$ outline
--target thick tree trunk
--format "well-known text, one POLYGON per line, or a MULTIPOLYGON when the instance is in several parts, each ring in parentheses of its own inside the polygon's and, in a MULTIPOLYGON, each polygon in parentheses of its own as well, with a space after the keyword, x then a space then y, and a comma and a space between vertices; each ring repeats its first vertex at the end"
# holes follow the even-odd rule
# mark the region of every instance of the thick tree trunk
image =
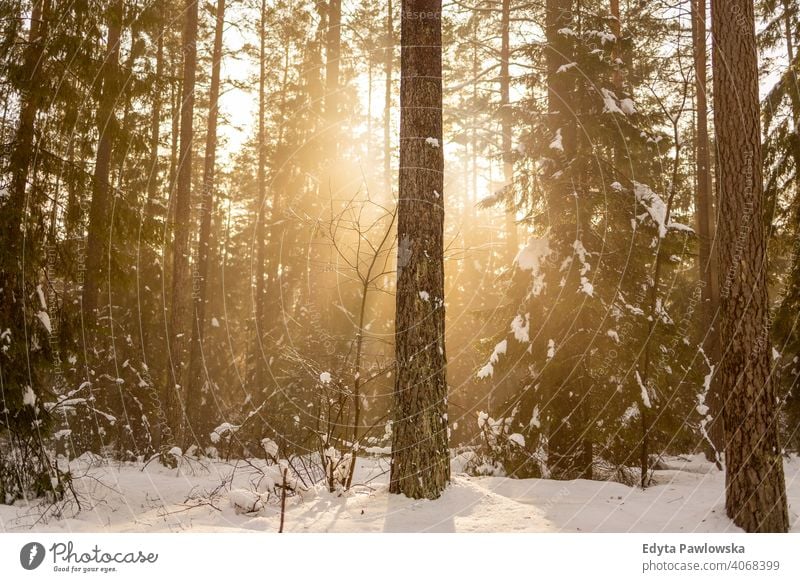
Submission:
POLYGON ((92 197, 90 209, 87 243, 86 270, 82 299, 84 320, 91 328, 96 320, 100 289, 108 275, 106 267, 108 247, 106 240, 110 232, 109 211, 111 192, 110 173, 112 152, 118 129, 114 109, 118 94, 120 39, 124 5, 123 0, 116 0, 108 17, 108 35, 105 59, 103 66, 102 92, 98 112, 98 129, 100 137, 97 149, 95 167, 92 183, 92 197))
POLYGON ((193 286, 194 311, 189 370, 189 384, 187 392, 187 406, 189 421, 194 440, 198 440, 198 432, 203 429, 203 421, 208 417, 201 412, 206 409, 203 399, 204 388, 210 385, 210 380, 207 376, 203 348, 205 332, 207 282, 209 267, 209 257, 214 196, 217 139, 218 107, 220 88, 220 77, 225 9, 225 0, 217 0, 215 29, 209 102, 208 121, 205 148, 201 205, 200 230, 196 255, 197 259, 196 274, 193 286))
MULTIPOLYGON (((702 344, 708 360, 716 367, 719 361, 719 343, 718 324, 715 319, 719 305, 719 287, 717 255, 714 245, 715 222, 708 127, 706 32, 706 0, 692 0, 692 27, 695 75, 696 123, 696 160, 697 189, 695 198, 697 230, 699 245, 698 263, 700 279, 703 283, 702 293, 701 330, 705 334, 702 344)), ((724 449, 724 432, 721 407, 722 401, 717 380, 712 376, 712 382, 706 402, 712 419, 706 429, 714 449, 712 457, 724 449)))
POLYGON ((713 64, 715 123, 718 153, 717 165, 720 207, 719 232, 721 299, 721 345, 725 346, 719 372, 720 389, 725 399, 723 411, 726 434, 726 510, 734 523, 749 532, 786 532, 789 526, 782 455, 778 437, 776 398, 771 377, 771 344, 769 336, 766 250, 767 244, 762 216, 763 196, 758 69, 753 0, 712 0, 713 64))
POLYGON ((173 249, 171 307, 169 332, 170 362, 165 394, 166 416, 171 435, 162 434, 162 438, 170 435, 172 442, 162 439, 162 445, 181 445, 184 439, 185 421, 185 401, 189 355, 188 349, 191 320, 193 289, 189 258, 192 227, 191 218, 191 192, 193 169, 192 151, 197 51, 198 9, 197 0, 186 0, 183 45, 184 58, 183 71, 183 99, 181 104, 179 153, 175 199, 175 223, 173 249))
POLYGON ((441 0, 404 0, 402 4, 401 49, 401 108, 398 228, 398 253, 395 336, 396 368, 394 395, 391 479, 389 491, 415 498, 438 498, 449 480, 449 460, 448 445, 443 256, 443 233, 444 211, 443 197, 441 0))

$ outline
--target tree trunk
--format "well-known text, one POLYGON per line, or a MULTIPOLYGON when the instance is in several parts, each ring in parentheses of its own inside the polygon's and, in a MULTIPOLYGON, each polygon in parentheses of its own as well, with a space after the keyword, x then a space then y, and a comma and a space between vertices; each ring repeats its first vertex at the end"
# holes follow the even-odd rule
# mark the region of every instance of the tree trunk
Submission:
POLYGON ((108 247, 106 239, 110 232, 109 211, 111 193, 110 175, 112 151, 118 130, 114 109, 119 91, 118 81, 119 69, 120 38, 124 7, 124 0, 117 0, 112 7, 108 17, 108 35, 105 59, 103 66, 102 92, 97 116, 98 122, 99 139, 96 155, 95 169, 92 181, 92 197, 90 209, 87 243, 86 270, 82 300, 84 320, 89 327, 93 327, 96 320, 100 288, 109 275, 106 268, 108 247))
POLYGON ((717 166, 720 207, 719 234, 721 298, 721 345, 725 346, 719 372, 720 389, 725 399, 724 414, 726 465, 726 511, 735 524, 749 532, 786 532, 789 526, 782 455, 778 437, 776 398, 771 377, 771 343, 769 338, 766 252, 767 242, 762 218, 763 196, 758 69, 753 0, 712 0, 713 66, 715 125, 718 153, 717 166))
POLYGON ((447 405, 443 256, 443 233, 444 211, 443 197, 441 0, 402 0, 401 51, 401 109, 398 226, 398 253, 395 336, 396 373, 395 377, 390 491, 414 498, 438 498, 449 480, 447 405))
POLYGON ((162 105, 162 90, 161 80, 164 76, 164 36, 165 32, 164 21, 164 7, 160 1, 157 5, 159 24, 156 54, 156 82, 153 88, 153 97, 151 115, 150 151, 149 174, 147 185, 147 201, 146 214, 150 222, 155 214, 155 201, 158 191, 159 182, 158 177, 158 167, 162 105))
MULTIPOLYGON (((612 32, 616 38, 612 52, 612 61, 616 61, 616 59, 621 58, 620 50, 621 32, 621 17, 619 0, 610 0, 610 9, 612 20, 610 24, 612 32)), ((620 68, 616 67, 614 71, 612 80, 618 96, 621 96, 624 83, 624 79, 620 68)))
MULTIPOLYGON (((708 359, 716 370, 719 360, 719 348, 718 325, 715 319, 719 305, 719 286, 717 256, 714 246, 715 228, 715 215, 713 202, 708 125, 706 37, 706 0, 692 0, 692 30, 694 54, 696 109, 696 164, 697 186, 695 201, 699 252, 698 263, 700 279, 703 283, 702 293, 701 330, 705 334, 702 345, 708 359)), ((712 455, 715 462, 719 463, 718 453, 724 449, 724 432, 721 410, 722 401, 717 380, 713 376, 706 403, 712 418, 706 430, 714 450, 712 455)))
POLYGON ((266 320, 265 316, 266 306, 266 272, 267 268, 266 247, 267 228, 266 223, 266 143, 265 124, 266 102, 265 86, 266 74, 266 31, 265 22, 267 5, 266 0, 262 0, 261 5, 259 32, 260 53, 259 58, 259 100, 257 145, 258 149, 257 182, 258 209, 256 215, 255 235, 256 247, 256 320, 255 324, 256 334, 255 350, 256 382, 256 390, 264 390, 266 386, 266 371, 267 357, 263 345, 265 337, 266 320))
MULTIPOLYGON (((49 0, 43 0, 33 3, 28 41, 23 57, 24 69, 28 74, 19 98, 20 102, 19 121, 9 162, 11 173, 8 198, 2 208, 3 238, 5 249, 3 255, 8 263, 4 268, 8 276, 17 271, 16 262, 21 258, 20 247, 22 240, 21 229, 25 205, 25 194, 33 151, 35 118, 41 106, 41 92, 38 88, 37 80, 43 60, 45 41, 48 29, 49 0)), ((9 306, 13 299, 5 299, 4 302, 9 306)), ((10 288, 15 292, 13 284, 10 288)))
POLYGON ((184 58, 183 69, 183 97, 180 116, 180 139, 175 198, 175 224, 173 244, 172 284, 169 341, 170 366, 165 395, 167 423, 171 431, 171 442, 162 440, 162 445, 182 445, 184 438, 186 385, 188 381, 188 336, 191 332, 191 319, 193 292, 193 279, 189 261, 191 232, 191 192, 193 169, 192 158, 193 124, 197 54, 198 7, 197 0, 186 0, 183 45, 184 58))
POLYGON ((197 249, 196 277, 193 285, 194 311, 189 371, 189 384, 187 394, 187 407, 191 429, 197 440, 197 431, 202 430, 204 417, 201 411, 206 409, 202 400, 202 393, 208 391, 203 388, 209 385, 211 381, 207 378, 203 346, 205 328, 207 283, 213 207, 217 139, 218 105, 220 90, 220 76, 225 9, 225 0, 217 0, 211 82, 209 96, 209 110, 205 149, 201 206, 200 232, 197 249))
POLYGON ((337 136, 340 130, 338 126, 340 113, 339 108, 340 101, 339 82, 341 51, 341 0, 329 0, 327 9, 328 25, 326 36, 326 92, 325 103, 326 129, 332 149, 327 158, 335 160, 338 147, 337 136))
POLYGON ((499 81, 500 85, 500 102, 501 140, 504 188, 509 196, 506 214, 506 228, 507 264, 511 264, 516 256, 518 249, 517 231, 513 195, 512 113, 510 103, 510 73, 509 69, 510 51, 510 17, 511 13, 510 0, 502 0, 501 11, 501 56, 499 81))
POLYGON ((393 9, 392 0, 387 0, 387 17, 386 21, 387 31, 387 37, 385 55, 385 83, 384 106, 384 170, 385 192, 388 197, 392 191, 391 155, 391 115, 394 51, 393 9))

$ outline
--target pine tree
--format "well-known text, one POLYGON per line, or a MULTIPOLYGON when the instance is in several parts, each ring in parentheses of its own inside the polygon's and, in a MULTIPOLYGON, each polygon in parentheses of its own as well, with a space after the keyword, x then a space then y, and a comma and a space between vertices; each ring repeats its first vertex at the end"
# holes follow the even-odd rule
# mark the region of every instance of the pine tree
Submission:
POLYGON ((191 332, 192 282, 192 273, 189 261, 192 226, 191 219, 191 196, 193 169, 192 148, 194 133, 195 82, 197 69, 198 0, 186 0, 184 25, 183 48, 184 54, 182 96, 180 111, 180 141, 175 198, 175 226, 172 247, 172 267, 171 298, 169 318, 169 366, 164 395, 168 432, 161 434, 161 446, 183 446, 185 426, 186 387, 188 383, 187 369, 189 361, 189 339, 191 332))
POLYGON ((712 0, 712 11, 714 102, 717 149, 717 169, 720 205, 719 233, 721 300, 721 343, 725 348, 720 365, 719 380, 724 402, 726 481, 726 511, 735 524, 749 532, 786 532, 789 525, 781 448, 778 440, 777 413, 771 360, 772 355, 767 312, 766 238, 761 217, 764 209, 757 60, 753 0, 712 0))
POLYGON ((395 347, 396 359, 392 435, 392 455, 390 491, 411 497, 433 499, 439 497, 449 480, 445 331, 443 253, 444 192, 443 186, 441 0, 404 0, 402 4, 401 49, 401 108, 399 202, 398 211, 398 252, 395 347))
POLYGON ((211 384, 204 356, 204 340, 205 336, 209 267, 211 248, 212 215, 214 207, 214 198, 217 140, 217 127, 219 111, 220 78, 225 17, 225 0, 218 0, 215 12, 215 21, 211 79, 209 94, 209 111, 206 135, 201 202, 200 232, 196 250, 197 271, 196 280, 193 287, 194 303, 192 327, 192 339, 189 368, 189 385, 187 391, 187 409, 193 439, 200 437, 208 419, 207 415, 201 413, 211 384))

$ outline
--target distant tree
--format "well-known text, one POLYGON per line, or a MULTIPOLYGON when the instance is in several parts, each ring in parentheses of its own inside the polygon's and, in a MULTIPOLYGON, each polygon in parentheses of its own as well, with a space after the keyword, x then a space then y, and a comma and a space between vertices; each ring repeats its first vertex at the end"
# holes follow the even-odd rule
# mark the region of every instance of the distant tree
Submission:
POLYGON ((187 390, 187 409, 193 440, 197 440, 201 435, 200 431, 204 428, 209 415, 203 413, 211 383, 203 354, 206 322, 206 314, 209 267, 211 248, 212 214, 214 207, 214 199, 217 141, 217 128, 219 113, 220 80, 225 16, 225 0, 217 0, 215 19, 211 79, 209 94, 209 110, 206 134, 201 202, 200 230, 195 257, 197 262, 196 273, 196 282, 193 288, 193 298, 192 339, 189 369, 189 384, 187 390))
POLYGON ((172 247, 172 273, 169 321, 169 363, 164 398, 169 434, 161 434, 161 446, 183 445, 185 425, 185 402, 188 379, 189 348, 191 329, 191 315, 193 302, 192 275, 189 258, 192 228, 191 215, 191 197, 193 170, 192 147, 194 132, 195 83, 197 71, 198 0, 186 0, 184 20, 183 47, 184 60, 183 67, 183 90, 180 113, 180 141, 175 198, 175 226, 172 247))

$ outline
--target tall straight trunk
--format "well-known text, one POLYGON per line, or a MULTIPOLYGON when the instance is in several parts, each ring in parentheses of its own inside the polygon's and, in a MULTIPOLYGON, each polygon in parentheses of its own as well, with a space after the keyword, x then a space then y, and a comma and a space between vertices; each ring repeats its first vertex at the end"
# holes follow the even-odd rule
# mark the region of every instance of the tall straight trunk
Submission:
MULTIPOLYGON (((702 293, 701 328, 705 336, 702 343, 706 355, 713 366, 717 366, 720 354, 718 327, 715 318, 719 305, 719 285, 717 255, 714 245, 715 225, 708 125, 706 36, 706 0, 692 0, 692 30, 694 55, 696 115, 696 147, 695 160, 697 185, 695 201, 699 252, 698 263, 700 279, 703 283, 702 293)), ((721 411, 722 401, 717 380, 712 375, 712 381, 707 399, 707 403, 712 420, 706 427, 716 462, 720 462, 716 453, 724 449, 724 430, 721 411)))
POLYGON ((338 141, 336 137, 339 131, 337 125, 340 119, 340 103, 339 84, 341 49, 341 0, 329 0, 327 9, 328 25, 326 36, 326 92, 325 103, 326 129, 332 149, 330 153, 330 159, 335 159, 338 146, 338 141))
POLYGON ((265 316, 266 306, 266 272, 267 268, 266 247, 267 228, 266 223, 266 135, 265 130, 266 96, 265 91, 266 69, 266 29, 265 25, 266 11, 266 0, 261 0, 259 39, 260 52, 259 63, 259 96, 257 144, 258 150, 257 185, 258 205, 255 236, 257 260, 256 265, 256 318, 255 327, 257 335, 255 345, 256 384, 258 390, 266 389, 266 355, 262 343, 265 337, 266 320, 265 316))
MULTIPOLYGON (((575 24, 572 0, 545 0, 545 29, 546 43, 544 52, 547 84, 548 129, 551 135, 556 135, 560 130, 564 149, 562 161, 574 159, 577 154, 576 126, 573 115, 569 113, 573 105, 570 101, 572 89, 565 75, 558 73, 560 67, 570 62, 571 50, 563 35, 558 32, 564 28, 572 28, 575 24)), ((548 467, 552 475, 558 478, 575 478, 575 463, 573 458, 579 444, 567 428, 568 424, 565 420, 570 413, 571 405, 565 398, 561 390, 553 399, 553 417, 548 429, 548 467)), ((547 194, 547 205, 553 208, 559 208, 562 200, 566 198, 574 186, 558 179, 547 194)), ((581 360, 583 348, 579 351, 571 347, 570 357, 581 360)))
POLYGON ((712 0, 714 122, 717 141, 717 180, 719 191, 719 246, 721 293, 721 343, 725 348, 719 371, 720 388, 725 399, 723 410, 725 431, 726 477, 726 511, 734 523, 748 532, 786 532, 789 525, 783 464, 778 436, 778 415, 774 385, 771 376, 771 344, 769 335, 767 277, 767 243, 762 215, 764 205, 763 194, 758 69, 753 0, 712 0))
POLYGON ((508 191, 509 198, 509 206, 506 212, 506 227, 507 263, 511 263, 516 255, 518 248, 516 220, 513 199, 513 169, 512 130, 513 122, 510 101, 510 72, 509 68, 510 54, 510 19, 511 13, 510 0, 502 0, 501 11, 501 55, 499 80, 500 84, 500 104, 501 140, 504 188, 508 191))
POLYGON ((185 420, 185 398, 188 379, 189 343, 188 336, 191 332, 192 298, 192 274, 189 261, 192 226, 191 221, 191 192, 193 172, 192 147, 194 135, 193 126, 197 56, 198 7, 197 0, 186 0, 183 44, 183 84, 180 120, 180 139, 175 198, 175 225, 174 229, 170 323, 169 330, 170 363, 165 395, 167 423, 172 434, 162 435, 162 445, 182 445, 184 440, 185 420), (165 436, 172 438, 164 441, 165 436))
POLYGON ((438 498, 450 478, 448 446, 443 254, 444 197, 443 191, 441 0, 403 0, 401 34, 401 111, 398 222, 398 255, 395 332, 395 373, 390 491, 414 498, 438 498))
MULTIPOLYGON (((474 22, 472 32, 472 56, 472 100, 473 104, 471 113, 470 144, 471 153, 470 158, 471 165, 470 180, 472 195, 474 203, 471 208, 472 218, 475 218, 475 206, 479 200, 478 187, 478 163, 479 151, 477 131, 478 121, 478 76, 480 63, 478 53, 477 33, 478 29, 478 18, 473 18, 474 22)), ((488 402, 489 394, 487 394, 487 402, 486 409, 489 410, 488 402)), ((492 183, 491 178, 488 182, 492 183)))
POLYGON ((100 135, 96 154, 95 168, 92 180, 92 198, 90 206, 86 256, 86 271, 82 299, 82 306, 85 321, 91 328, 96 320, 100 287, 109 275, 106 268, 108 248, 106 242, 110 229, 109 216, 111 193, 110 175, 112 151, 118 133, 118 124, 114 110, 119 91, 119 61, 121 29, 124 9, 124 0, 117 0, 112 6, 108 16, 108 36, 102 78, 102 91, 98 112, 98 130, 100 135))
POLYGON ((384 177, 385 184, 384 187, 387 197, 392 191, 391 154, 391 113, 393 74, 394 49, 393 5, 392 0, 387 0, 386 32, 387 36, 385 55, 385 81, 384 104, 384 177))
POLYGON ((164 75, 164 45, 163 4, 159 2, 158 7, 159 28, 158 33, 156 55, 156 80, 154 88, 151 109, 151 120, 149 173, 147 185, 147 200, 146 215, 151 220, 155 212, 155 201, 158 191, 159 184, 158 175, 158 167, 162 106, 161 80, 164 75))
MULTIPOLYGON (((783 0, 784 39, 786 47, 788 67, 788 92, 791 104, 792 114, 793 130, 789 140, 790 148, 794 163, 795 171, 795 181, 797 190, 800 194, 800 91, 795 63, 795 51, 791 26, 791 9, 790 0, 783 0)), ((800 209, 797 209, 796 224, 800 226, 800 209)))
MULTIPOLYGON (((616 38, 612 52, 612 61, 620 57, 620 50, 619 50, 621 35, 621 16, 619 0, 610 0, 610 11, 612 18, 610 25, 612 32, 616 38)), ((622 73, 619 68, 615 68, 613 75, 613 81, 615 88, 618 92, 617 96, 621 96, 624 81, 622 73)))
POLYGON ((200 232, 196 255, 197 259, 196 274, 193 286, 194 314, 192 326, 192 340, 190 352, 189 381, 187 392, 187 407, 190 426, 195 439, 202 426, 204 415, 200 412, 205 409, 202 396, 204 389, 210 383, 207 377, 203 351, 207 296, 207 280, 209 268, 209 256, 214 198, 214 189, 220 85, 220 77, 225 9, 225 0, 217 0, 215 29, 209 101, 208 123, 206 137, 201 200, 200 232))
MULTIPOLYGON (((40 69, 43 62, 45 40, 47 36, 50 0, 41 0, 34 3, 32 7, 28 42, 23 55, 24 70, 27 74, 23 81, 23 86, 20 96, 20 106, 19 121, 9 162, 11 173, 8 197, 0 212, 3 228, 4 257, 8 264, 3 265, 4 276, 13 277, 18 268, 16 264, 20 257, 21 232, 25 205, 25 193, 33 155, 35 118, 42 104, 42 96, 37 83, 37 78, 41 73, 40 69)), ((3 289, 15 293, 14 286, 0 285, 3 289)), ((3 303, 10 305, 15 298, 6 298, 3 303)))

